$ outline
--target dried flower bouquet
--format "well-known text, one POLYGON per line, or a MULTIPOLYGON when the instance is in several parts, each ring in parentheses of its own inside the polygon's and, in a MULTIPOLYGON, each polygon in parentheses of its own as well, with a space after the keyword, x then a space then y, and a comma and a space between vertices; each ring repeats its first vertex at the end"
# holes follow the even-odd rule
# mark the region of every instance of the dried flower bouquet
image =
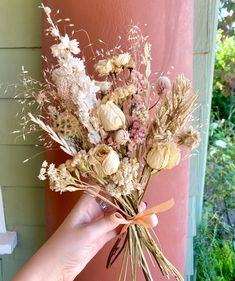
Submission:
MULTIPOLYGON (((131 277, 133 281, 137 280, 137 266, 141 267, 146 280, 153 280, 145 255, 150 254, 158 265, 163 275, 167 277, 173 276, 178 280, 183 280, 182 276, 170 262, 165 257, 152 236, 152 229, 157 223, 156 213, 162 212, 172 207, 174 203, 173 199, 153 208, 139 212, 139 207, 152 176, 164 169, 170 169, 178 165, 181 155, 180 146, 196 147, 199 141, 199 133, 187 124, 195 106, 196 94, 190 93, 191 87, 190 82, 182 75, 178 76, 172 85, 168 77, 160 76, 154 84, 150 83, 151 69, 151 46, 138 27, 134 25, 129 31, 127 40, 130 46, 125 53, 118 46, 106 52, 102 51, 93 52, 97 60, 94 66, 99 82, 87 74, 85 60, 80 54, 79 44, 76 39, 72 39, 66 34, 61 34, 58 27, 59 22, 70 20, 52 20, 50 8, 42 5, 47 17, 49 28, 45 31, 57 41, 51 48, 52 54, 57 63, 44 70, 44 79, 43 83, 24 77, 23 81, 27 91, 27 95, 33 95, 40 111, 33 114, 29 113, 30 120, 29 131, 36 130, 35 123, 50 136, 43 141, 46 147, 51 147, 53 141, 58 143, 61 149, 70 156, 68 160, 57 167, 52 163, 43 162, 39 177, 42 180, 49 179, 51 189, 57 192, 74 191, 81 190, 99 198, 116 209, 116 218, 122 221, 123 227, 119 236, 108 257, 107 265, 108 269, 120 255, 123 260, 119 280, 126 280, 128 263, 131 269, 131 277), (41 88, 38 92, 32 89, 35 85, 41 88)), ((28 125, 28 121, 24 120, 24 126, 28 125)))

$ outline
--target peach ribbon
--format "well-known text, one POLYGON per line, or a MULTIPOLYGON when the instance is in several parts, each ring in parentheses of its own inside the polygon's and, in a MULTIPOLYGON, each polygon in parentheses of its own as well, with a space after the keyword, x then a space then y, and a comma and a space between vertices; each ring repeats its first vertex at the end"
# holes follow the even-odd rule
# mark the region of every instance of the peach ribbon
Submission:
POLYGON ((168 210, 173 207, 174 203, 174 199, 172 197, 171 199, 163 203, 151 208, 137 214, 136 216, 129 220, 125 219, 120 213, 115 213, 115 217, 117 222, 124 225, 120 233, 121 234, 125 233, 130 226, 133 225, 137 224, 144 227, 148 228, 152 228, 156 226, 158 222, 158 220, 156 214, 159 213, 164 212, 168 210))

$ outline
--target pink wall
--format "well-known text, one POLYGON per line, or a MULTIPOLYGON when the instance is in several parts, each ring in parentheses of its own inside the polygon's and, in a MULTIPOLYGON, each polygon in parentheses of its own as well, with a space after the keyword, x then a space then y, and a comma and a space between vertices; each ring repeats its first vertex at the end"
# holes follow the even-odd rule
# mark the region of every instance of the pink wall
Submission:
MULTIPOLYGON (((152 68, 153 72, 164 72, 171 71, 170 77, 173 78, 180 73, 184 73, 188 78, 192 78, 192 12, 193 0, 137 0, 133 1, 127 0, 68 0, 64 1, 60 0, 54 1, 48 0, 43 2, 52 8, 53 12, 60 8, 62 17, 69 17, 78 29, 84 28, 89 34, 92 42, 97 42, 97 39, 103 39, 111 48, 117 41, 118 34, 124 35, 132 20, 134 24, 138 24, 143 27, 143 31, 150 36, 150 40, 152 44, 152 68), (147 23, 147 27, 143 26, 147 23), (174 69, 170 68, 174 65, 174 69)), ((159 224, 155 230, 165 254, 174 265, 184 274, 187 226, 187 217, 189 164, 188 160, 183 160, 180 165, 172 170, 162 172, 152 180, 150 189, 146 196, 145 201, 151 206, 158 204, 172 197, 175 199, 175 206, 167 212, 159 215, 159 224)), ((80 194, 68 194, 61 196, 48 190, 46 191, 47 209, 47 218, 49 234, 53 232, 76 201, 80 194)), ((88 281, 102 280, 104 281, 117 280, 117 266, 113 269, 106 271, 105 266, 106 259, 112 243, 102 250, 86 268, 78 278, 79 281, 88 281)), ((43 53, 49 56, 48 47, 51 41, 48 37, 43 37, 43 53)), ((63 158, 62 154, 56 155, 51 153, 46 156, 51 160, 55 159, 60 162, 63 158)), ((154 280, 167 280, 159 276, 161 276, 157 269, 153 269, 154 280)), ((81 47, 85 46, 87 42, 82 34, 78 35, 78 39, 81 43, 81 47)), ((145 279, 141 276, 140 281, 145 279)))

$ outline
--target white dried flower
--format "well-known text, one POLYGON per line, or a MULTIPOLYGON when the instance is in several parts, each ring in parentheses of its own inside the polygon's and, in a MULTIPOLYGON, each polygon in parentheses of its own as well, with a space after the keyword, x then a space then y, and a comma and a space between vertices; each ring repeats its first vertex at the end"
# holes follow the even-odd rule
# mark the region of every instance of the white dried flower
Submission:
POLYGON ((94 144, 98 144, 100 142, 101 138, 99 132, 99 128, 94 128, 93 124, 91 122, 92 115, 91 114, 94 108, 97 106, 98 102, 96 94, 99 90, 99 89, 100 88, 95 85, 95 81, 90 79, 90 77, 84 73, 85 74, 80 74, 77 78, 76 82, 73 82, 70 89, 71 93, 71 98, 73 102, 77 107, 76 115, 78 115, 81 122, 83 126, 87 129, 88 133, 88 136, 90 143, 94 144))
POLYGON ((95 85, 99 87, 100 89, 100 91, 105 92, 109 91, 112 85, 112 83, 108 81, 95 81, 95 85))
POLYGON ((133 190, 140 190, 141 186, 139 182, 138 183, 139 167, 140 166, 137 160, 138 159, 130 159, 126 157, 121 161, 118 171, 112 177, 112 182, 109 183, 106 188, 107 190, 112 196, 119 197, 122 195, 126 196, 126 195, 130 194, 133 190))
POLYGON ((81 163, 89 161, 88 160, 88 155, 86 151, 84 150, 80 150, 73 158, 71 162, 71 167, 73 167, 73 168, 79 165, 81 165, 81 163))
POLYGON ((62 164, 57 168, 56 169, 54 164, 50 164, 47 171, 47 174, 49 178, 50 188, 55 191, 58 192, 63 192, 68 191, 72 192, 77 190, 77 188, 70 185, 76 185, 76 181, 75 180, 67 169, 65 164, 62 164))
POLYGON ((137 91, 137 87, 136 89, 135 85, 131 84, 132 85, 128 85, 123 87, 117 87, 114 91, 114 95, 116 98, 117 99, 124 99, 135 94, 137 91))
POLYGON ((146 124, 147 121, 149 117, 149 111, 146 107, 144 103, 140 104, 139 104, 133 109, 132 114, 134 116, 142 123, 140 124, 146 124))
POLYGON ((78 77, 80 74, 84 74, 85 72, 85 68, 84 61, 82 59, 74 57, 69 57, 69 58, 60 62, 60 64, 64 69, 64 73, 68 75, 70 75, 74 77, 78 77))
POLYGON ((47 161, 44 161, 42 164, 39 175, 38 176, 39 179, 43 181, 46 180, 47 176, 46 178, 47 171, 47 167, 48 165, 47 161))
POLYGON ((48 164, 46 160, 44 160, 42 164, 43 169, 44 168, 48 166, 48 164))
POLYGON ((132 84, 121 87, 117 87, 113 92, 111 92, 102 98, 102 103, 107 103, 107 101, 111 101, 117 104, 123 103, 128 98, 136 94, 137 90, 136 86, 132 84))
POLYGON ((61 37, 60 36, 61 42, 61 43, 51 46, 51 50, 54 57, 61 59, 71 57, 72 54, 79 54, 80 52, 80 50, 78 46, 79 44, 77 40, 76 39, 70 40, 69 36, 66 33, 65 36, 61 37))
POLYGON ((130 60, 131 60, 131 56, 130 53, 124 53, 122 54, 121 54, 117 56, 115 56, 112 60, 115 65, 119 68, 124 67, 129 64, 130 60))
POLYGON ((98 63, 93 67, 95 67, 95 71, 101 76, 106 76, 110 74, 111 72, 112 74, 113 66, 112 61, 109 59, 106 59, 98 61, 98 63))

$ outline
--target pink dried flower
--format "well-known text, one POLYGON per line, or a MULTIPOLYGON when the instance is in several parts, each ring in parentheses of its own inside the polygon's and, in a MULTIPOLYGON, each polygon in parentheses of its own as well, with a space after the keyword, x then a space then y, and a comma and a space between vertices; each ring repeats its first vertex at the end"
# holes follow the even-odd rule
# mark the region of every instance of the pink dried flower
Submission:
POLYGON ((133 84, 134 84, 138 87, 136 88, 142 88, 144 84, 144 78, 142 74, 138 71, 136 70, 132 70, 131 75, 132 80, 133 84))
POLYGON ((70 91, 71 83, 64 77, 60 77, 57 81, 57 85, 58 95, 64 99, 69 99, 70 97, 70 91))
POLYGON ((134 95, 131 101, 131 104, 137 106, 143 104, 143 97, 141 95, 135 94, 137 95, 134 95))
POLYGON ((158 78, 156 84, 156 91, 158 95, 166 94, 170 91, 171 87, 171 84, 170 79, 166 76, 162 76, 158 78))
POLYGON ((144 143, 145 140, 147 135, 147 131, 146 129, 140 121, 136 120, 134 121, 133 121, 131 130, 130 131, 130 138, 132 142, 136 144, 140 144, 144 143))

